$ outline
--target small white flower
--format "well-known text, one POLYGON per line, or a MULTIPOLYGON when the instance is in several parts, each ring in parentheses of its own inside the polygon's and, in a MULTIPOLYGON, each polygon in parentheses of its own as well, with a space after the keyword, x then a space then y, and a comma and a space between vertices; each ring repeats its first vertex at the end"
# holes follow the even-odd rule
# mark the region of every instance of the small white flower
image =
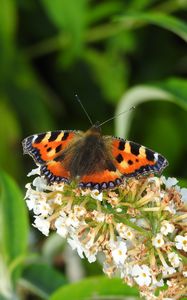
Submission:
POLYGON ((114 242, 111 244, 112 248, 112 251, 111 251, 113 259, 116 264, 117 265, 124 264, 125 261, 127 256, 127 248, 126 243, 122 241, 117 241, 119 242, 114 242))
POLYGON ((184 271, 183 274, 183 276, 187 278, 187 271, 184 271))
POLYGON ((55 191, 56 192, 57 191, 62 192, 64 189, 64 182, 60 182, 62 183, 54 183, 51 185, 49 185, 45 188, 50 191, 55 191))
POLYGON ((25 186, 27 189, 25 197, 25 199, 36 199, 37 201, 38 197, 38 192, 36 192, 33 188, 32 190, 31 183, 27 183, 25 186))
POLYGON ((36 200, 34 198, 30 198, 32 199, 26 200, 26 203, 29 210, 33 210, 33 208, 34 208, 36 204, 36 200))
POLYGON ((93 249, 86 249, 85 248, 84 253, 90 264, 91 263, 92 263, 96 261, 97 249, 95 248, 93 249))
POLYGON ((76 235, 72 235, 70 239, 69 237, 68 240, 67 240, 69 244, 73 250, 77 250, 78 255, 82 258, 84 258, 83 252, 84 254, 84 249, 81 243, 76 235))
POLYGON ((64 238, 67 236, 68 232, 68 228, 65 223, 65 219, 61 216, 57 218, 55 222, 55 226, 57 230, 57 233, 64 238))
POLYGON ((117 208, 116 211, 117 213, 121 213, 122 212, 122 208, 117 208))
POLYGON ((132 240, 134 237, 134 233, 132 229, 122 223, 117 223, 116 228, 119 233, 119 235, 123 238, 128 240, 132 240))
POLYGON ((33 226, 37 228, 45 235, 48 236, 49 233, 50 223, 48 220, 41 217, 40 216, 36 216, 35 219, 33 226))
MULTIPOLYGON (((161 182, 160 178, 156 177, 149 177, 147 180, 148 182, 153 183, 158 187, 160 186, 160 180, 161 182)), ((166 177, 162 176, 163 177, 165 178, 166 177)))
POLYGON ((163 220, 161 224, 161 228, 160 230, 162 234, 166 236, 167 235, 169 234, 167 233, 172 233, 175 229, 174 225, 169 222, 170 221, 165 220, 164 221, 163 220))
POLYGON ((132 270, 132 265, 131 265, 125 261, 125 262, 122 267, 121 270, 121 278, 123 278, 127 276, 131 276, 132 270))
POLYGON ((164 241, 163 236, 161 233, 159 233, 153 238, 152 239, 152 243, 154 247, 159 248, 163 246, 164 245, 164 241))
POLYGON ((161 179, 164 184, 165 184, 166 188, 168 188, 168 189, 172 187, 173 186, 175 186, 178 182, 178 180, 176 178, 172 177, 168 177, 168 179, 167 179, 163 176, 161 176, 161 179))
POLYGON ((182 198, 180 199, 186 203, 187 203, 187 188, 182 188, 180 191, 182 198))
POLYGON ((167 277, 169 275, 171 275, 177 272, 176 271, 173 267, 171 267, 166 264, 163 266, 162 273, 164 277, 167 277))
POLYGON ((157 280, 155 276, 153 276, 152 279, 152 286, 159 287, 160 287, 164 286, 164 282, 163 279, 157 280))
POLYGON ((66 225, 68 226, 72 226, 74 228, 78 228, 78 227, 80 223, 79 219, 77 217, 74 213, 71 212, 71 214, 70 212, 66 220, 66 225))
POLYGON ((86 213, 87 212, 85 208, 86 207, 75 205, 73 209, 74 209, 74 214, 75 212, 76 217, 83 217, 86 213))
POLYGON ((155 286, 159 287, 163 287, 164 286, 164 282, 163 279, 159 279, 161 280, 155 282, 155 286))
POLYGON ((45 180, 43 177, 37 176, 39 177, 36 177, 33 181, 33 183, 32 183, 35 188, 36 186, 36 191, 42 192, 42 191, 46 190, 47 184, 46 178, 45 180))
POLYGON ((175 268, 179 267, 181 259, 178 255, 179 254, 177 254, 174 252, 170 252, 169 254, 168 252, 168 257, 169 261, 174 268, 175 268))
POLYGON ((35 175, 40 175, 41 174, 40 170, 40 166, 38 166, 38 167, 34 169, 26 175, 29 177, 35 175))
POLYGON ((90 194, 92 198, 93 198, 97 200, 102 201, 103 197, 103 193, 98 191, 99 190, 94 189, 96 190, 92 190, 90 194))
POLYGON ((87 241, 84 245, 84 247, 86 250, 90 250, 90 248, 94 248, 94 246, 95 242, 94 244, 95 236, 95 230, 90 230, 90 231, 87 235, 87 241))
POLYGON ((137 225, 146 229, 150 228, 150 225, 147 220, 146 220, 142 218, 138 219, 137 220, 135 219, 134 218, 134 222, 132 218, 131 221, 137 224, 137 225))
POLYGON ((185 251, 186 253, 187 251, 187 235, 185 236, 177 235, 175 239, 176 243, 176 247, 177 249, 181 249, 185 251))
POLYGON ((133 266, 132 271, 132 275, 139 286, 149 286, 151 283, 152 279, 151 272, 150 268, 146 265, 144 265, 140 266, 136 264, 136 265, 133 266))
POLYGON ((53 211, 51 207, 47 202, 43 201, 38 201, 33 209, 33 210, 36 215, 40 215, 44 217, 46 217, 52 214, 53 211))
POLYGON ((58 193, 56 193, 55 197, 53 199, 54 203, 60 205, 62 204, 62 194, 58 193))
POLYGON ((96 210, 95 210, 93 211, 92 212, 92 216, 94 219, 95 220, 100 223, 101 221, 101 223, 105 221, 105 214, 96 210))
POLYGON ((113 273, 114 275, 115 266, 110 263, 108 263, 105 261, 104 260, 103 267, 103 272, 110 277, 112 277, 113 273))
POLYGON ((165 206, 164 210, 167 211, 168 211, 172 214, 176 214, 176 209, 175 205, 173 201, 172 201, 166 206, 165 206))

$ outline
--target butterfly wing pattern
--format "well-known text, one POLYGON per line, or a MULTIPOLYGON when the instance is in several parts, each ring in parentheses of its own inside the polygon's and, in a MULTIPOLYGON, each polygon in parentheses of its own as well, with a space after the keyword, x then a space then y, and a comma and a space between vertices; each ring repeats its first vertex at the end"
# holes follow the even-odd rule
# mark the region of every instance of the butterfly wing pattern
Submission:
POLYGON ((32 135, 24 139, 22 143, 24 152, 24 154, 29 154, 34 160, 36 164, 40 166, 41 174, 50 182, 63 182, 70 183, 70 175, 68 170, 64 167, 62 162, 66 155, 64 154, 71 145, 81 137, 81 131, 76 131, 66 130, 64 131, 60 130, 58 131, 48 132, 32 135))
POLYGON ((41 174, 46 178, 49 183, 58 182, 64 182, 69 184, 73 180, 77 181, 78 186, 82 188, 88 188, 101 190, 115 187, 121 184, 124 178, 135 177, 143 175, 147 175, 153 173, 159 174, 168 164, 167 160, 160 154, 136 143, 110 136, 102 136, 99 126, 94 125, 93 127, 84 133, 80 131, 57 131, 38 134, 27 137, 23 142, 24 153, 31 155, 36 164, 40 166, 41 174))
POLYGON ((134 177, 142 175, 152 174, 160 174, 163 170, 168 164, 167 160, 160 154, 154 151, 139 144, 130 141, 117 138, 112 139, 112 155, 115 159, 115 163, 116 167, 122 175, 122 177, 134 177))

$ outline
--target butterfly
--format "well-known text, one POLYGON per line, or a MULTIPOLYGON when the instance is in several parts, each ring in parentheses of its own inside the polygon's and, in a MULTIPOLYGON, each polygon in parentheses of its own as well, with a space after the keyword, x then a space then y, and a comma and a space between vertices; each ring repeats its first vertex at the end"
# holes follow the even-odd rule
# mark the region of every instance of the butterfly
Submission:
POLYGON ((101 126, 97 123, 85 132, 69 130, 51 131, 43 133, 32 135, 24 139, 22 143, 23 145, 24 154, 29 154, 34 160, 36 164, 40 166, 40 171, 49 184, 64 182, 68 184, 72 181, 76 182, 78 187, 83 188, 97 189, 98 190, 111 189, 122 184, 125 178, 138 177, 142 175, 156 174, 160 174, 168 164, 167 160, 160 154, 139 144, 124 139, 111 136, 103 136, 101 133, 101 126))

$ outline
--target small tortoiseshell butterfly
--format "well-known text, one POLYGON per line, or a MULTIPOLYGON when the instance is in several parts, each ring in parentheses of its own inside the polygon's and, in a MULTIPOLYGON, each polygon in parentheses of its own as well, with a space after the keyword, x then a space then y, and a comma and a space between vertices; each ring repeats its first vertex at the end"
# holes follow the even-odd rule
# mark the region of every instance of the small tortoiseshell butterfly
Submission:
POLYGON ((153 173, 161 173, 164 168, 168 165, 167 161, 162 155, 136 143, 119 138, 108 136, 102 136, 100 126, 96 123, 87 132, 69 130, 49 132, 37 134, 27 137, 23 142, 24 153, 31 155, 36 164, 40 166, 41 174, 47 179, 48 183, 58 182, 64 182, 68 184, 74 179, 78 186, 82 188, 98 189, 99 190, 114 188, 122 183, 124 178, 134 177, 142 175, 147 175, 153 173))

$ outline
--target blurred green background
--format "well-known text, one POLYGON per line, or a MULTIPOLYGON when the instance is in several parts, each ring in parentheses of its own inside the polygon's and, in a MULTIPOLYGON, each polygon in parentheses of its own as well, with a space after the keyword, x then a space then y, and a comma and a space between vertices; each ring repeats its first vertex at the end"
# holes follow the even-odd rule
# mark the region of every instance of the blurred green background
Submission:
MULTIPOLYGON (((62 285, 62 276, 65 283, 67 261, 61 253, 61 241, 53 235, 47 240, 32 228, 30 232, 29 253, 28 250, 28 219, 23 199, 19 189, 24 193, 24 186, 29 179, 25 176, 35 165, 30 157, 23 157, 21 143, 23 138, 34 133, 58 129, 74 129, 85 130, 89 128, 90 124, 74 96, 77 92, 92 119, 102 121, 134 105, 136 109, 103 126, 103 134, 115 135, 128 138, 162 153, 168 160, 170 165, 164 173, 168 176, 178 177, 185 186, 187 171, 187 137, 187 46, 187 0, 158 1, 153 0, 28 0, 0 0, 0 163, 1 169, 8 173, 17 183, 2 173, 1 184, 1 195, 5 202, 1 207, 1 215, 6 215, 2 222, 4 230, 0 242, 2 247, 6 244, 6 251, 0 253, 0 264, 2 259, 5 269, 11 264, 19 266, 19 276, 8 276, 13 293, 18 289, 19 299, 47 299, 56 288, 62 285), (18 207, 22 210, 23 220, 17 225, 20 229, 15 232, 15 240, 26 236, 22 250, 16 251, 16 243, 14 256, 7 255, 12 245, 5 239, 11 239, 12 225, 17 217, 18 207), (56 273, 56 284, 50 287, 51 279, 44 275, 56 273), (40 273, 44 276, 39 286, 34 282, 40 273), (42 261, 42 267, 37 261, 42 261), (17 281, 22 288, 18 288, 17 281), (19 194, 16 199, 15 193, 19 194)), ((82 274, 91 276, 102 272, 99 264, 88 265, 85 261, 81 263, 82 274)), ((0 293, 5 296, 0 283, 0 293)))

